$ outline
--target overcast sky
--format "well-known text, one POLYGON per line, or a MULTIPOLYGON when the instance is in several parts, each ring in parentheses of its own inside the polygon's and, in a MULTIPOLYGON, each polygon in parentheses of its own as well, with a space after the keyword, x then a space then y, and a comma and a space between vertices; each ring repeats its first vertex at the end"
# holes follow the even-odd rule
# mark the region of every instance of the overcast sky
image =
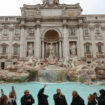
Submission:
MULTIPOLYGON (((17 15, 15 16, 21 15, 20 7, 24 6, 22 5, 25 4, 30 4, 34 5, 38 3, 42 3, 42 1, 40 0, 0 0, 0 16, 13 16, 17 15)), ((105 14, 105 0, 60 0, 60 3, 71 4, 80 3, 80 4, 83 9, 83 14, 105 14)))

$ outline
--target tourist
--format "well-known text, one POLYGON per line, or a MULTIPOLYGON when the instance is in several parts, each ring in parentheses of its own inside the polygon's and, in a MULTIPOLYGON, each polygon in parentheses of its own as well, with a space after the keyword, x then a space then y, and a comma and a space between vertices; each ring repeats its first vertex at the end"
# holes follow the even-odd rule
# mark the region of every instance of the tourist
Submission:
POLYGON ((98 102, 98 105, 105 105, 105 90, 103 89, 102 89, 98 92, 100 92, 100 96, 97 98, 96 98, 98 102))
POLYGON ((8 105, 17 105, 15 95, 13 92, 10 92, 8 101, 8 105))
POLYGON ((44 85, 44 86, 41 90, 40 88, 37 98, 38 96, 38 105, 49 105, 48 103, 48 99, 47 101, 48 98, 48 95, 46 95, 44 94, 44 90, 46 87, 46 85, 44 85))
POLYGON ((0 105, 1 105, 1 96, 0 98, 0 105))
POLYGON ((7 105, 8 101, 8 98, 4 93, 3 89, 1 89, 1 101, 0 105, 7 105))
POLYGON ((21 105, 31 105, 35 103, 33 102, 35 102, 33 97, 32 96, 29 92, 29 90, 25 90, 24 95, 21 99, 21 105))
POLYGON ((62 94, 60 89, 58 87, 57 92, 54 96, 53 96, 55 104, 56 105, 67 105, 67 102, 65 96, 62 94))
POLYGON ((12 86, 12 91, 11 91, 14 95, 16 101, 17 98, 14 86, 12 86))
POLYGON ((95 96, 90 94, 88 97, 88 105, 96 105, 97 103, 95 99, 95 96))
POLYGON ((76 91, 73 91, 72 94, 73 98, 72 99, 71 105, 85 105, 84 102, 84 100, 80 97, 76 91))
POLYGON ((94 97, 97 98, 98 98, 96 91, 94 94, 93 92, 94 97))

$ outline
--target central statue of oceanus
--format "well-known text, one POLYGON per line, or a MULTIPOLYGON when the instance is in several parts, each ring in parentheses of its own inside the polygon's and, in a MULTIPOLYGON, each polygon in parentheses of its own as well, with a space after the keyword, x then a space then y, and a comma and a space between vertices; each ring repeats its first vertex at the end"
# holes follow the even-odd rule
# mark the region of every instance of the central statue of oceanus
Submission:
POLYGON ((49 5, 58 5, 59 4, 59 0, 42 0, 43 2, 43 4, 44 6, 49 5))

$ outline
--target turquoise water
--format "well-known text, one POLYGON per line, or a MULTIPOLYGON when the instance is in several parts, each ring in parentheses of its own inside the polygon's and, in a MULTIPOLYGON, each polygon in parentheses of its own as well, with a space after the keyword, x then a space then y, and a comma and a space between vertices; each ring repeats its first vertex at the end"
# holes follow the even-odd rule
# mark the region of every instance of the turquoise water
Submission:
MULTIPOLYGON (((48 94, 49 95, 48 102, 49 100, 49 105, 54 105, 53 97, 53 93, 54 94, 56 93, 56 89, 59 88, 60 88, 62 92, 66 97, 68 105, 70 105, 72 98, 72 91, 74 90, 78 91, 78 92, 80 95, 85 101, 86 105, 87 105, 87 97, 90 93, 97 92, 97 94, 100 89, 105 89, 105 85, 86 85, 79 83, 71 82, 69 83, 52 83, 54 84, 47 83, 47 86, 45 90, 45 94, 48 94)), ((43 87, 43 83, 31 82, 29 83, 13 84, 0 84, 0 89, 4 89, 6 95, 8 95, 11 89, 11 86, 14 86, 17 94, 17 99, 18 105, 20 105, 20 99, 23 94, 24 94, 24 90, 29 89, 30 92, 33 96, 35 100, 35 104, 33 105, 37 105, 37 96, 39 89, 43 87)))

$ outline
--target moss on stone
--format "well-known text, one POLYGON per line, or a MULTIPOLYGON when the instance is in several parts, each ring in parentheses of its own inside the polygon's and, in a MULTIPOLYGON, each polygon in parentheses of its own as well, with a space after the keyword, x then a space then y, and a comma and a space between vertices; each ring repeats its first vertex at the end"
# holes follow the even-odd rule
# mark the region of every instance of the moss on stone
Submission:
POLYGON ((29 74, 27 78, 27 81, 33 81, 37 80, 38 75, 38 71, 36 70, 32 71, 29 71, 29 74))

